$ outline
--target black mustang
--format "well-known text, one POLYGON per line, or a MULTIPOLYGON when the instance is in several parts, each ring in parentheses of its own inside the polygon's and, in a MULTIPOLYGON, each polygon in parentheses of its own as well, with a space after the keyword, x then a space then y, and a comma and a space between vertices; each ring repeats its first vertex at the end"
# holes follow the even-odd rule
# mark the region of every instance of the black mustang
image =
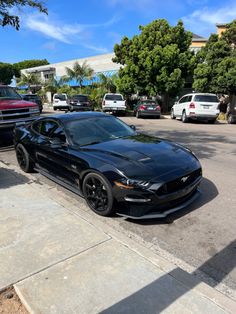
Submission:
POLYGON ((114 211, 121 215, 138 219, 144 218, 163 217, 188 205, 196 198, 202 175, 201 165, 193 153, 180 145, 154 137, 137 133, 134 129, 115 117, 101 113, 91 112, 78 113, 48 116, 24 125, 18 125, 15 129, 15 146, 18 163, 23 171, 29 172, 35 169, 46 176, 84 197, 89 207, 98 214, 105 216, 111 215, 114 211))

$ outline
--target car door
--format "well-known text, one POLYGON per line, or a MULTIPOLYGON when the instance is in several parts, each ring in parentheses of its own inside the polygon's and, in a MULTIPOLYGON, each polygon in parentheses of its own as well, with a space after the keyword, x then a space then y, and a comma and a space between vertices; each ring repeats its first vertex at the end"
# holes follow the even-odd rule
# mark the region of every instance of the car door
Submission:
POLYGON ((69 147, 63 127, 57 121, 50 119, 43 119, 38 129, 40 136, 36 137, 35 146, 35 156, 36 162, 41 169, 45 171, 49 174, 58 179, 62 180, 66 183, 73 184, 73 179, 71 175, 71 165, 70 158, 69 147))
POLYGON ((181 116, 182 112, 182 104, 185 97, 183 97, 175 104, 174 111, 174 115, 177 116, 181 116))

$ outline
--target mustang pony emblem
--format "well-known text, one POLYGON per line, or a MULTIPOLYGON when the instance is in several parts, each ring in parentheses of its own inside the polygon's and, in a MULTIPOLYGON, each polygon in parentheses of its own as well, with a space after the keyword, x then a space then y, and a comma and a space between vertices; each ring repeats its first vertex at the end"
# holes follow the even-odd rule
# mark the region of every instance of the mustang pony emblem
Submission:
POLYGON ((186 182, 189 177, 190 176, 187 176, 182 178, 181 179, 181 180, 184 184, 186 182))

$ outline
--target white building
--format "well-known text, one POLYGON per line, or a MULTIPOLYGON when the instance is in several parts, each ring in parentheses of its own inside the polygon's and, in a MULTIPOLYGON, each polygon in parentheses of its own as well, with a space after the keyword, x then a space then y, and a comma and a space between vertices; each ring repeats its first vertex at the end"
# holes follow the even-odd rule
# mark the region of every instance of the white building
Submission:
MULTIPOLYGON (((66 67, 72 68, 74 63, 78 62, 82 65, 85 61, 94 71, 95 81, 96 79, 96 74, 102 73, 107 76, 111 76, 119 71, 120 65, 113 62, 112 59, 115 56, 113 52, 108 54, 100 55, 84 58, 61 62, 57 63, 53 63, 48 65, 40 66, 32 68, 22 70, 22 73, 26 75, 32 73, 38 75, 44 81, 46 81, 52 76, 59 78, 66 75, 66 67)), ((72 81, 68 84, 75 87, 77 82, 72 81)), ((86 81, 85 83, 84 85, 86 85, 86 81)))

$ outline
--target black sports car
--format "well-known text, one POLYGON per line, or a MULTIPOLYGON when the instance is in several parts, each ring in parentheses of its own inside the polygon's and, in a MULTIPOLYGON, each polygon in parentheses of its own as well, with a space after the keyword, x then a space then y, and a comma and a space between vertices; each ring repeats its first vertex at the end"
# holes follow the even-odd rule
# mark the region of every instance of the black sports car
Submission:
POLYGON ((17 159, 20 166, 26 173, 35 169, 55 181, 84 197, 89 207, 98 214, 107 216, 115 212, 121 215, 138 219, 143 218, 163 217, 188 205, 198 196, 198 189, 202 176, 201 166, 197 158, 187 149, 178 144, 142 134, 138 134, 135 130, 114 116, 93 112, 67 114, 48 116, 24 125, 18 125, 15 130, 15 146, 17 159))

